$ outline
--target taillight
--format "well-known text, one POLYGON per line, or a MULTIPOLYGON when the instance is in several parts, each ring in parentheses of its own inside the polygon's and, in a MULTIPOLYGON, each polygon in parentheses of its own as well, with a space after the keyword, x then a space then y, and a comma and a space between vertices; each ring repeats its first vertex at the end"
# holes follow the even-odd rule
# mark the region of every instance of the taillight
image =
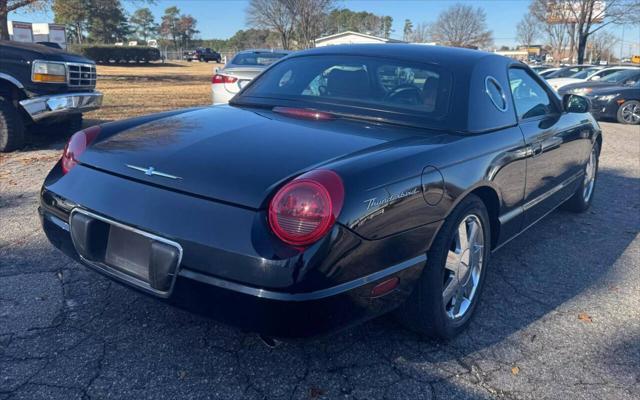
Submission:
POLYGON ((225 84, 223 83, 231 84, 236 82, 239 80, 235 77, 219 74, 215 74, 212 78, 212 83, 215 84, 225 84))
POLYGON ((270 227, 277 237, 286 243, 296 246, 304 246, 312 244, 324 236, 332 227, 342 207, 344 199, 344 189, 342 180, 335 172, 328 170, 317 170, 305 174, 293 180, 280 189, 270 202, 268 216, 270 227))
POLYGON ((72 135, 67 144, 65 145, 61 160, 62 162, 62 169, 64 174, 68 173, 71 169, 77 165, 79 157, 96 138, 100 132, 100 126, 96 125, 84 130, 79 131, 72 135))

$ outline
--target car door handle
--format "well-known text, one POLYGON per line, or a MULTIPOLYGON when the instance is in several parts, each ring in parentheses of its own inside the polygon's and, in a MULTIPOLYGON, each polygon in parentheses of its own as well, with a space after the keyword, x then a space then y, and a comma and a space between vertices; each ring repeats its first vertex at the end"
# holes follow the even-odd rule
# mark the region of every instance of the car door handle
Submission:
POLYGON ((540 143, 534 143, 529 146, 530 150, 531 157, 536 157, 542 154, 542 144, 540 143))

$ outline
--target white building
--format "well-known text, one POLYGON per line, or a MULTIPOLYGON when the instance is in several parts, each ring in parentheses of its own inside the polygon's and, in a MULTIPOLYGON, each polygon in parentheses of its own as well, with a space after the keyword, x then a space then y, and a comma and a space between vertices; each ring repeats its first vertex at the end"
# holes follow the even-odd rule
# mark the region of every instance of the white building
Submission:
POLYGON ((315 46, 320 47, 332 45, 347 44, 368 44, 391 43, 404 43, 403 41, 389 38, 384 38, 366 34, 350 31, 343 32, 315 39, 315 46))

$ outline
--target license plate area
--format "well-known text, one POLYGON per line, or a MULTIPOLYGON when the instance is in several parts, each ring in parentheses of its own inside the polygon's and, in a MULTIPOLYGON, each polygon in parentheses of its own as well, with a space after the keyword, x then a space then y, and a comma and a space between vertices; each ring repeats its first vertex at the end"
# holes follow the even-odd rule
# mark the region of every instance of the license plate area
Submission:
POLYGON ((110 276, 126 282, 161 297, 168 297, 172 291, 182 257, 182 249, 179 244, 170 240, 117 222, 81 209, 74 209, 71 214, 69 223, 72 240, 77 251, 83 261, 90 266, 110 276))

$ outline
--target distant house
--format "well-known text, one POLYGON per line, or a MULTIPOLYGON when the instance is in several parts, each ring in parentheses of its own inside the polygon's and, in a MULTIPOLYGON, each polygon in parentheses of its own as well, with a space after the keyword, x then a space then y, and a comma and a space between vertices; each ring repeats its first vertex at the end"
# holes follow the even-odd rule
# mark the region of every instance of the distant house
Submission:
POLYGON ((343 32, 315 39, 315 46, 318 47, 343 44, 368 44, 391 43, 405 43, 403 41, 389 38, 385 38, 352 31, 343 32))

